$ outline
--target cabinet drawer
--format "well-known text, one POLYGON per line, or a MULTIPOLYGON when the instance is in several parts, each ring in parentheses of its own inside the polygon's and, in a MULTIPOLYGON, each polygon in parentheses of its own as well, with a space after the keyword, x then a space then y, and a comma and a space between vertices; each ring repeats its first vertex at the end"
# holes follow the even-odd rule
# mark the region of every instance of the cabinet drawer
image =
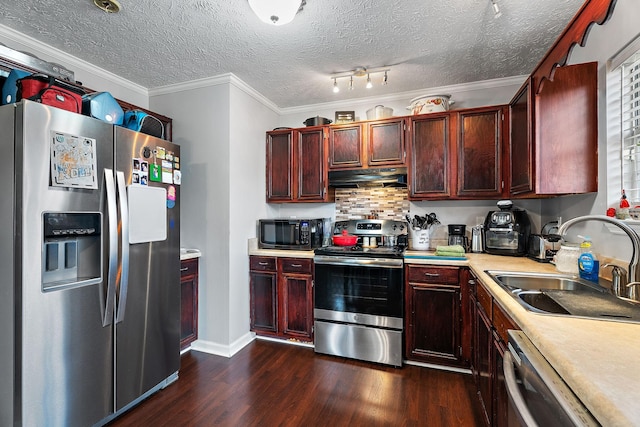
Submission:
POLYGON ((458 274, 460 270, 456 267, 440 267, 407 265, 407 278, 409 282, 435 283, 438 284, 459 284, 459 279, 458 274))
POLYGON ((282 273, 297 273, 312 274, 312 259, 296 258, 280 258, 279 262, 282 273))
POLYGON ((180 273, 182 277, 195 274, 198 272, 198 260, 196 259, 188 259, 190 260, 185 260, 181 261, 180 273))
POLYGON ((250 256, 250 270, 257 271, 271 271, 276 272, 276 257, 270 257, 250 256))
POLYGON ((505 345, 508 341, 508 336, 507 331, 510 329, 519 329, 515 323, 504 311, 499 305, 494 302, 493 305, 493 324, 496 331, 498 335, 502 340, 505 345))
POLYGON ((492 319, 492 297, 485 288, 481 281, 477 286, 477 299, 479 303, 482 307, 489 318, 492 319))

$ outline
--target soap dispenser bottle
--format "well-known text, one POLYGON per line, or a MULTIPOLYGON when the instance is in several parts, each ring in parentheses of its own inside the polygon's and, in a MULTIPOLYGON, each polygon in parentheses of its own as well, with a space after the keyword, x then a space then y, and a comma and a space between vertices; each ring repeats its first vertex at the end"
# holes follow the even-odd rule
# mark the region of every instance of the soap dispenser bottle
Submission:
POLYGON ((592 250, 592 243, 589 236, 584 236, 583 241, 580 245, 581 253, 578 259, 578 269, 580 278, 598 283, 599 277, 599 262, 592 250))

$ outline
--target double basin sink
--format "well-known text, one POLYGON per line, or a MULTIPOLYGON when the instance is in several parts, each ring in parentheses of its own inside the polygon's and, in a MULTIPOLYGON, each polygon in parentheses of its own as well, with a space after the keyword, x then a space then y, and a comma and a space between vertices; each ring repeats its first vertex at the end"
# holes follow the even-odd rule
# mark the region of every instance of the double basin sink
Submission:
POLYGON ((522 306, 529 311, 542 314, 563 315, 596 319, 640 323, 640 306, 637 302, 615 296, 607 289, 596 284, 570 275, 529 273, 487 270, 487 274, 522 306))

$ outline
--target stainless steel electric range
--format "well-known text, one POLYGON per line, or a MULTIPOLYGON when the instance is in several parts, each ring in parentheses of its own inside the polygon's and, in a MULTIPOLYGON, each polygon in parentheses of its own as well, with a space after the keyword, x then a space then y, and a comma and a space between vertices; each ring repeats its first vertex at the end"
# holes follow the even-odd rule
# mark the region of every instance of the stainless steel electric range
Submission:
POLYGON ((352 220, 335 222, 334 235, 340 234, 346 229, 349 235, 358 235, 358 243, 352 247, 336 246, 323 247, 315 250, 314 319, 315 352, 398 366, 402 366, 403 294, 403 255, 407 240, 407 225, 404 221, 382 220, 352 220))

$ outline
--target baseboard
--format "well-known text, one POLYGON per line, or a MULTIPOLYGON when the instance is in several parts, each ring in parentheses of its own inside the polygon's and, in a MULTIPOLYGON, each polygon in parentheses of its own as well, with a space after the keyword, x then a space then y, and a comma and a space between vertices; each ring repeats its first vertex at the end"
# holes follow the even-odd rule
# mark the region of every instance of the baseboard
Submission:
POLYGON ((403 362, 405 365, 409 365, 421 367, 441 370, 454 372, 466 374, 472 374, 472 370, 465 368, 460 368, 442 365, 427 363, 408 360, 404 360, 403 362))
POLYGON ((314 348, 314 344, 313 343, 303 342, 295 340, 288 340, 265 336, 256 336, 256 339, 261 340, 276 342, 286 344, 293 345, 310 348, 314 348))
POLYGON ((190 347, 190 350, 194 351, 198 351, 206 353, 230 358, 239 351, 255 339, 255 334, 249 332, 232 343, 228 345, 224 345, 217 343, 200 339, 193 342, 190 347))

